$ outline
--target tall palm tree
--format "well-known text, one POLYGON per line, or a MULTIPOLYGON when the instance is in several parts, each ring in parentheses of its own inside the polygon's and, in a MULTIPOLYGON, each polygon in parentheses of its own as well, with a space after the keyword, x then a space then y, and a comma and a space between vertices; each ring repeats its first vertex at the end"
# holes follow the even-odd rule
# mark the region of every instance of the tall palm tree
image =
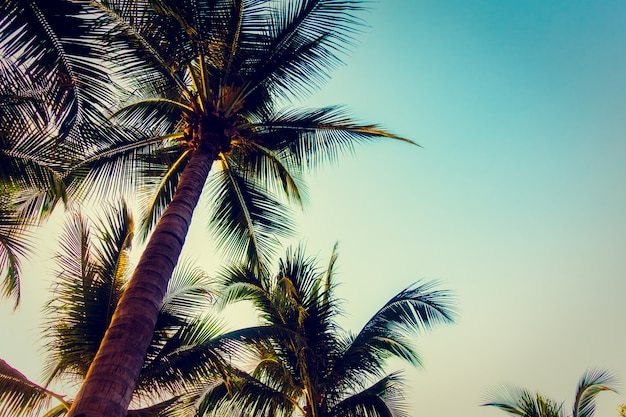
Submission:
POLYGON ((194 210, 211 169, 215 165, 211 191, 212 227, 220 245, 238 258, 245 255, 255 267, 261 270, 278 238, 293 230, 277 192, 300 204, 302 200, 299 181, 299 169, 335 159, 340 152, 351 149, 353 143, 378 138, 399 138, 372 125, 356 124, 342 108, 294 109, 284 105, 313 92, 340 60, 340 54, 352 41, 360 20, 354 15, 362 6, 359 0, 99 0, 80 2, 65 0, 6 1, 7 19, 0 20, 0 38, 11 47, 2 51, 10 57, 38 50, 38 40, 45 37, 42 60, 19 59, 24 65, 54 68, 52 85, 63 85, 69 92, 61 120, 56 126, 52 149, 63 158, 60 164, 66 168, 60 182, 69 194, 92 194, 108 189, 128 189, 141 177, 153 186, 146 208, 146 228, 156 225, 73 407, 72 416, 124 416, 148 347, 168 281, 180 253, 194 210), (114 111, 112 120, 101 118, 109 109, 114 111))
MULTIPOLYGON (((493 406, 509 413, 523 417, 564 417, 568 415, 563 408, 563 404, 545 397, 539 393, 534 393, 522 388, 504 386, 492 393, 488 402, 483 406, 493 406)), ((595 398, 601 391, 616 391, 613 386, 616 382, 616 378, 609 372, 605 370, 593 369, 585 372, 579 381, 570 417, 592 417, 595 412, 595 398)))
MULTIPOLYGON (((3 361, 0 361, 0 415, 23 416, 38 416, 43 410, 47 410, 46 417, 66 415, 72 400, 47 388, 52 383, 74 384, 84 379, 110 321, 115 307, 120 298, 129 276, 129 259, 134 232, 134 221, 127 208, 123 206, 109 212, 104 220, 94 224, 79 213, 67 222, 57 260, 59 270, 52 296, 45 309, 45 322, 43 328, 47 357, 44 371, 46 383, 42 385, 32 381, 3 361), (51 408, 51 399, 60 403, 51 408)), ((219 321, 206 313, 213 303, 213 295, 209 291, 210 282, 206 275, 188 262, 179 264, 170 282, 164 302, 160 310, 155 331, 133 395, 133 408, 127 416, 162 417, 187 415, 194 411, 186 393, 196 382, 223 375, 226 364, 222 365, 217 351, 211 348, 211 340, 222 330, 219 321), (186 350, 197 345, 203 345, 203 355, 187 355, 186 350)))
POLYGON ((256 352, 257 360, 249 374, 242 372, 229 384, 235 395, 229 396, 225 385, 213 383, 207 386, 199 402, 199 415, 260 415, 321 417, 340 416, 404 416, 407 405, 402 394, 403 382, 400 373, 388 373, 385 364, 390 357, 402 359, 415 366, 422 363, 412 340, 416 334, 438 324, 451 322, 455 313, 449 291, 434 289, 434 282, 428 282, 410 286, 397 294, 373 315, 356 335, 346 332, 337 323, 336 319, 342 308, 334 293, 337 285, 333 272, 337 254, 334 250, 327 269, 320 269, 314 259, 305 257, 302 247, 288 251, 284 259, 280 261, 277 275, 259 274, 245 267, 227 269, 224 278, 224 302, 230 303, 245 299, 253 301, 262 325, 229 333, 231 348, 236 352, 250 350, 256 352))

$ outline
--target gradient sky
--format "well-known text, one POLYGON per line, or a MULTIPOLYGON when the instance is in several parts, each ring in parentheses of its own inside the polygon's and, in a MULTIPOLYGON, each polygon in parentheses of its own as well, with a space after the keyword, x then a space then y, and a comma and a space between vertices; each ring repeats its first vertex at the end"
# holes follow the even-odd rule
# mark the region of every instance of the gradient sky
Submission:
MULTIPOLYGON (((424 360, 424 369, 408 371, 411 388, 408 394, 414 416, 498 417, 504 412, 479 406, 490 389, 502 383, 524 386, 571 405, 578 379, 587 368, 611 369, 622 381, 622 394, 601 393, 597 416, 617 416, 616 405, 626 402, 626 331, 623 320, 626 289, 626 23, 626 1, 440 0, 390 0, 373 3, 371 12, 363 14, 368 25, 346 63, 307 105, 345 104, 359 120, 377 124, 419 143, 423 148, 387 141, 358 147, 354 155, 343 157, 333 166, 308 177, 310 204, 300 219, 299 237, 313 254, 325 261, 335 242, 339 241, 339 296, 346 300, 345 326, 355 331, 389 298, 415 280, 438 280, 457 295, 460 313, 457 324, 439 327, 415 340, 424 360)), ((47 294, 41 260, 28 266, 22 310, 12 315, 8 303, 0 303, 0 356, 34 379, 37 375, 36 343, 38 311, 47 294)), ((189 238, 185 252, 201 258, 210 272, 219 267, 201 251, 208 246, 205 230, 198 220, 189 238)), ((53 247, 53 240, 41 243, 53 247)))

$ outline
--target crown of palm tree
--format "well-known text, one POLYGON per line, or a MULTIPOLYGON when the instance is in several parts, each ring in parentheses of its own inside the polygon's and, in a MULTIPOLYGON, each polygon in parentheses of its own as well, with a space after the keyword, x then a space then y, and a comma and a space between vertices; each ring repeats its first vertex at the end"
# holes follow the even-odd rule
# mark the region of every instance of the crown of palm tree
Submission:
POLYGON ((220 415, 227 410, 237 410, 243 415, 290 415, 298 411, 306 416, 345 416, 360 415, 383 416, 403 416, 406 410, 402 395, 402 379, 400 373, 387 373, 384 366, 387 359, 394 357, 403 359, 414 365, 421 363, 411 338, 417 333, 438 324, 451 322, 454 314, 450 292, 434 289, 434 282, 410 286, 396 295, 377 311, 356 336, 344 331, 334 320, 341 311, 340 302, 333 293, 336 286, 333 273, 336 255, 334 250, 326 270, 319 270, 315 259, 305 257, 302 248, 288 251, 280 263, 277 275, 258 274, 245 267, 228 269, 224 275, 223 303, 229 303, 251 299, 259 314, 262 325, 229 333, 228 343, 235 354, 244 346, 256 352, 256 360, 248 373, 241 371, 229 384, 237 388, 231 398, 226 395, 226 385, 211 384, 201 396, 200 415, 220 415))
POLYGON ((287 208, 276 193, 286 195, 288 200, 301 204, 305 193, 300 178, 301 170, 335 158, 358 142, 379 137, 400 138, 373 126, 353 122, 343 108, 297 109, 284 106, 294 98, 302 98, 314 91, 340 61, 340 55, 352 41, 360 20, 353 14, 363 7, 356 1, 304 0, 280 2, 256 0, 224 1, 93 1, 89 2, 8 0, 4 5, 0 29, 0 52, 8 57, 5 71, 0 71, 3 93, 15 98, 0 121, 5 144, 0 154, 7 162, 4 178, 35 191, 23 204, 32 215, 54 206, 54 201, 72 196, 101 196, 101 192, 128 191, 143 183, 144 234, 155 224, 172 197, 182 173, 195 150, 205 147, 217 163, 211 184, 211 225, 221 246, 238 259, 244 254, 254 263, 265 261, 281 236, 289 235, 293 228, 287 208), (12 73, 29 75, 14 85, 12 73), (34 131, 12 130, 16 126, 34 131))

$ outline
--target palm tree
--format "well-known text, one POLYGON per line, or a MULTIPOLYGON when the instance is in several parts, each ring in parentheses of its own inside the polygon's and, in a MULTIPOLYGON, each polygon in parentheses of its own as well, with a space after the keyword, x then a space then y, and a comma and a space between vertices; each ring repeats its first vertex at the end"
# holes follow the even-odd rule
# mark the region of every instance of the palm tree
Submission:
POLYGON ((256 268, 262 269, 279 237, 293 230, 278 192, 301 204, 300 168, 314 167, 351 148, 353 143, 378 138, 402 139, 373 126, 355 123, 342 108, 292 109, 285 105, 314 91, 341 59, 339 55, 352 41, 360 20, 354 15, 362 7, 361 2, 348 0, 162 0, 156 1, 104 0, 85 2, 37 0, 26 2, 8 0, 2 15, 11 16, 0 21, 0 40, 12 47, 3 50, 9 57, 38 50, 39 40, 44 37, 42 60, 18 59, 22 65, 55 68, 53 82, 68 90, 63 115, 55 125, 58 136, 50 140, 65 169, 60 182, 70 195, 96 194, 106 189, 127 189, 143 178, 150 188, 145 227, 156 225, 73 407, 73 416, 124 416, 149 344, 167 284, 180 253, 194 211, 210 171, 215 164, 211 184, 212 224, 218 243, 237 259, 245 255, 256 268), (100 117, 110 109, 115 109, 112 120, 100 117))
POLYGON ((337 285, 333 272, 337 255, 335 249, 327 268, 321 270, 314 259, 305 257, 303 249, 288 250, 286 257, 280 261, 277 275, 259 274, 245 266, 227 269, 224 276, 223 302, 230 303, 242 300, 252 300, 262 323, 258 326, 228 333, 232 352, 256 351, 256 362, 249 373, 241 371, 237 378, 229 381, 233 395, 229 396, 225 384, 209 383, 199 401, 199 415, 260 415, 321 417, 366 415, 371 416, 403 416, 406 410, 403 394, 403 381, 399 372, 388 373, 384 365, 391 357, 405 360, 414 365, 422 364, 412 339, 419 332, 441 323, 450 323, 454 314, 451 294, 447 291, 434 289, 434 282, 413 285, 401 291, 376 312, 356 335, 344 331, 337 323, 336 318, 342 311, 334 292, 337 285))
MULTIPOLYGON (((503 386, 490 395, 490 400, 483 406, 493 406, 509 413, 523 417, 563 417, 567 415, 563 408, 563 404, 549 399, 538 393, 534 393, 522 388, 503 386)), ((594 369, 586 372, 579 381, 570 417, 593 417, 595 410, 595 398, 601 391, 615 391, 613 384, 617 383, 615 378, 609 371, 594 369)))
MULTIPOLYGON (((91 223, 84 216, 77 214, 67 222, 57 260, 59 271, 52 297, 45 309, 44 337, 47 341, 46 383, 42 385, 32 381, 4 361, 0 361, 0 415, 37 416, 43 410, 47 410, 46 417, 66 415, 73 401, 47 388, 52 383, 75 383, 84 379, 110 321, 116 304, 120 298, 129 276, 129 259, 134 231, 134 221, 127 208, 123 205, 115 210, 110 210, 103 222, 91 223), (51 399, 60 403, 50 409, 51 399)), ((205 312, 213 304, 213 297, 209 290, 210 281, 204 273, 187 262, 179 264, 170 282, 164 302, 160 310, 155 331, 133 395, 133 409, 128 412, 128 417, 156 417, 177 416, 192 412, 193 406, 185 392, 200 381, 224 375, 226 364, 222 365, 217 351, 211 348, 211 340, 223 329, 218 320, 205 312), (202 354, 189 355, 185 352, 196 345, 203 345, 202 354)))

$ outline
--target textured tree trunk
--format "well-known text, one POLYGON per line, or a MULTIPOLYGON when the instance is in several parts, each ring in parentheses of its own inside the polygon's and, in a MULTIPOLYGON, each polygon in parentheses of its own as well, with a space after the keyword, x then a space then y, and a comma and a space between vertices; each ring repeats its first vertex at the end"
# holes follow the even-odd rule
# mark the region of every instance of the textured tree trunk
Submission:
POLYGON ((201 194, 215 155, 206 149, 199 148, 195 151, 183 173, 173 198, 154 230, 113 316, 112 321, 104 337, 99 349, 69 413, 68 417, 125 417, 139 376, 168 284, 184 243, 194 210, 201 194))

